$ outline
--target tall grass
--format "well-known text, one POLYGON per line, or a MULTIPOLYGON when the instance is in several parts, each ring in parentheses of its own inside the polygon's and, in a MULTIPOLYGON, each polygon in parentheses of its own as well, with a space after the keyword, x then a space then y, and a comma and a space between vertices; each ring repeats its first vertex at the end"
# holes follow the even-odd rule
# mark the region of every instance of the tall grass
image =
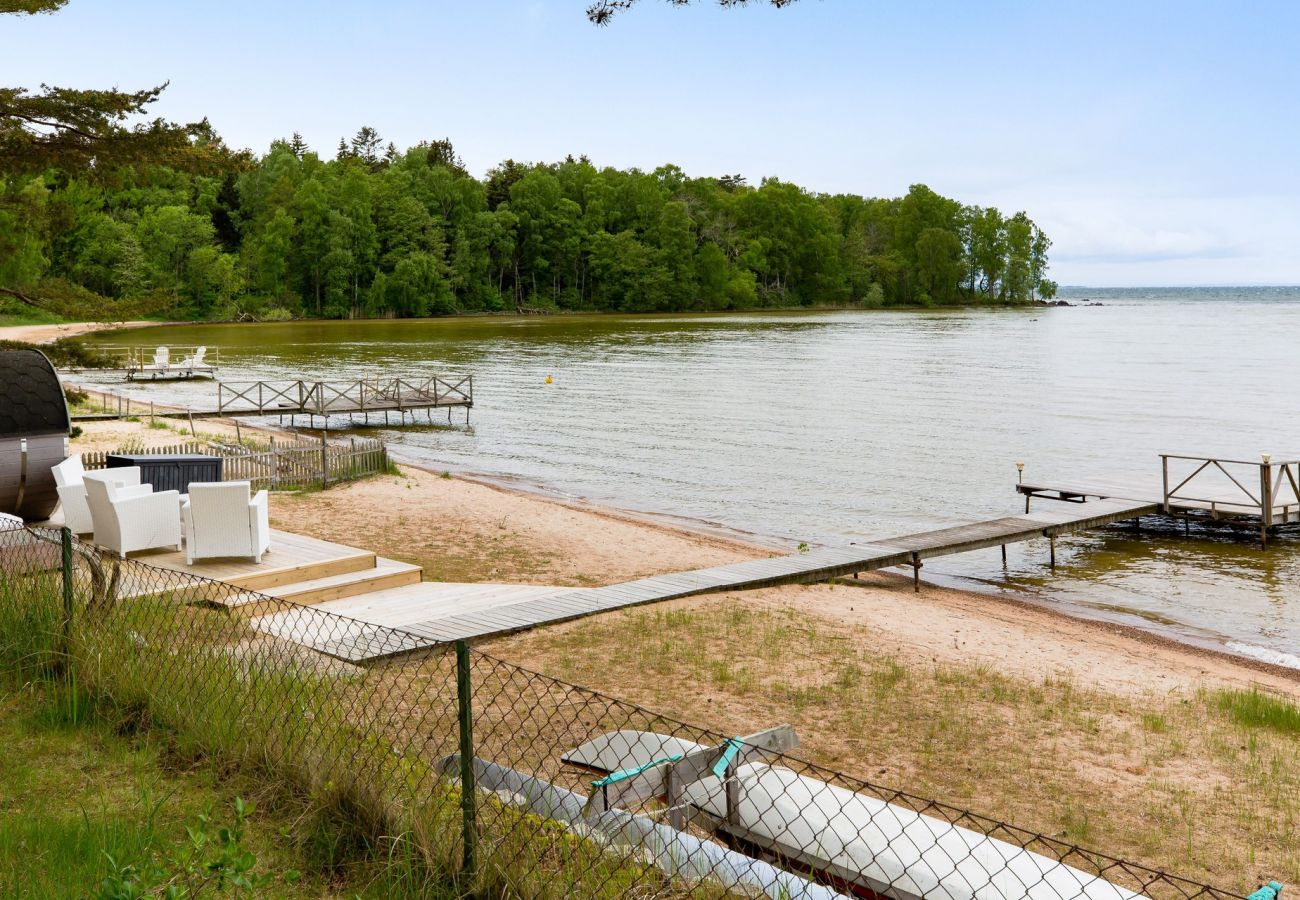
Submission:
POLYGON ((41 572, 19 579, 9 578, 0 573, 0 668, 16 680, 23 681, 56 673, 64 660, 64 633, 61 573, 41 572))
MULTIPOLYGON (((480 865, 472 884, 462 876, 460 787, 437 769, 440 760, 457 751, 454 679, 416 685, 390 673, 356 669, 255 631, 241 615, 199 603, 202 585, 177 583, 171 591, 141 590, 126 563, 117 600, 87 600, 90 580, 78 561, 78 608, 65 638, 61 578, 55 573, 0 578, 0 662, 27 679, 53 679, 44 713, 50 724, 80 722, 102 705, 122 721, 143 720, 168 734, 172 756, 195 765, 249 774, 275 793, 294 796, 315 812, 303 848, 318 871, 343 875, 361 863, 378 867, 393 896, 429 896, 450 891, 560 898, 574 893, 616 897, 662 877, 596 843, 485 794, 480 796, 480 865)), ((317 610, 285 607, 303 629, 326 627, 332 622, 317 610)))
POLYGON ((1267 728, 1285 735, 1300 735, 1300 707, 1287 700, 1252 687, 1248 690, 1232 689, 1218 690, 1214 695, 1215 704, 1240 725, 1251 728, 1267 728))

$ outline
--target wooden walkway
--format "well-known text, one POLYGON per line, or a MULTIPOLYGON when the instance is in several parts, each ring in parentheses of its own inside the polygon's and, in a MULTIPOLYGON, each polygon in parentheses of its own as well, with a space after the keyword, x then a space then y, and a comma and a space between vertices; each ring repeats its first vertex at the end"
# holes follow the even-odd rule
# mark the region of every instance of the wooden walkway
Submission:
POLYGON ((926 559, 1046 537, 1054 543, 1055 537, 1155 513, 1157 504, 1125 501, 1093 501, 842 548, 831 548, 653 577, 597 588, 578 589, 500 585, 445 585, 424 583, 317 606, 348 618, 350 626, 340 629, 337 620, 323 621, 314 630, 292 612, 253 619, 253 628, 301 643, 350 663, 366 662, 451 641, 499 635, 627 607, 713 592, 809 583, 901 565, 912 565, 919 589, 919 570, 926 559))

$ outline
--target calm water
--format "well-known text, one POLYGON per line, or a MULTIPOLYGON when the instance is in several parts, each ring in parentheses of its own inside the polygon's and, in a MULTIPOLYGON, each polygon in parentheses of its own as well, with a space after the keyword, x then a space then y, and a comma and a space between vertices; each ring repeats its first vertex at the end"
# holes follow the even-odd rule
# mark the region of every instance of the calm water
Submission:
MULTIPOLYGON (((1254 459, 1265 450, 1278 459, 1299 457, 1300 289, 1069 291, 1066 297, 1098 299, 1104 306, 1005 311, 865 312, 729 316, 586 317, 172 327, 140 333, 138 342, 220 346, 223 380, 296 377, 345 380, 376 372, 465 371, 476 377, 472 430, 378 430, 401 455, 453 469, 501 476, 594 501, 714 523, 789 544, 860 541, 1015 512, 1023 508, 1014 490, 1016 460, 1027 462, 1027 479, 1057 475, 1144 478, 1158 494, 1160 451, 1254 459)), ((1134 534, 1119 528, 1064 541, 1056 575, 1048 574, 1045 545, 1014 548, 1005 574, 997 549, 928 562, 925 573, 1028 594, 1047 602, 1300 666, 1300 540, 1289 538, 1270 550, 1210 534, 1134 534)), ((131 395, 214 406, 215 387, 198 384, 129 386, 131 395)))

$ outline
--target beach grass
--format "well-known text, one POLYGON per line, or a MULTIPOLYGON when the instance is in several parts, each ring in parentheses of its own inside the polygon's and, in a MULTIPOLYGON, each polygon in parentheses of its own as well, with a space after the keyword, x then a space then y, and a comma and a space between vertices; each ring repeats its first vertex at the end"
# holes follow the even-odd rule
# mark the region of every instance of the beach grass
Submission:
POLYGON ((101 599, 77 608, 72 626, 64 629, 61 575, 42 571, 16 577, 0 572, 0 846, 0 885, 25 878, 34 859, 77 857, 82 864, 47 874, 48 890, 23 896, 81 896, 124 864, 144 870, 178 864, 194 818, 242 798, 256 801, 248 843, 275 896, 439 897, 443 896, 618 897, 652 888, 656 896, 716 896, 714 889, 669 885, 654 868, 488 794, 478 796, 480 865, 472 879, 460 868, 461 796, 458 783, 441 774, 438 761, 456 748, 455 715, 429 717, 429 706, 454 705, 455 690, 446 678, 424 685, 408 680, 401 666, 369 673, 257 636, 243 618, 188 603, 189 592, 134 595, 126 602, 101 599))
POLYGON ((335 841, 339 828, 322 811, 273 785, 204 761, 178 756, 167 732, 121 716, 121 711, 65 682, 53 681, 0 688, 0 885, 23 886, 17 896, 36 899, 98 896, 97 888, 116 868, 157 866, 178 876, 183 868, 176 864, 190 848, 191 832, 205 816, 217 827, 227 827, 236 798, 250 807, 241 848, 254 855, 253 873, 263 878, 262 894, 280 897, 384 897, 409 874, 353 856, 332 867, 322 865, 315 848, 335 841))
POLYGON ((1214 700, 1221 711, 1225 712, 1241 726, 1252 729, 1265 728, 1283 735, 1300 735, 1300 707, 1288 700, 1252 688, 1248 690, 1221 690, 1214 693, 1214 700))
POLYGON ((1295 705, 1261 690, 1176 692, 1130 696, 1089 689, 1064 673, 1030 680, 983 665, 901 657, 872 649, 870 632, 789 609, 753 606, 734 596, 673 608, 651 607, 617 612, 494 642, 491 652, 689 721, 703 721, 740 735, 786 721, 795 726, 805 758, 888 787, 945 801, 1047 835, 1244 893, 1270 879, 1300 881, 1300 847, 1290 838, 1300 830, 1300 752, 1295 705))

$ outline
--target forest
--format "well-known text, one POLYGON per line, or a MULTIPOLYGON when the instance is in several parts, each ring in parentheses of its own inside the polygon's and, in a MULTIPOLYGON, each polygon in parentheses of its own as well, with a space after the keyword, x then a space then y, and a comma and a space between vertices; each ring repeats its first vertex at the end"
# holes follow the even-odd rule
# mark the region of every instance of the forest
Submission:
POLYGON ((1057 286, 1046 277, 1049 239, 1026 214, 965 205, 918 184, 896 199, 814 193, 773 177, 753 186, 740 176, 692 177, 673 164, 648 171, 599 168, 585 157, 535 164, 505 160, 478 179, 467 171, 449 140, 428 141, 401 152, 367 126, 323 157, 297 136, 273 144, 265 155, 222 153, 218 167, 198 170, 149 161, 123 167, 109 179, 58 167, 6 174, 0 192, 0 295, 56 310, 92 307, 101 319, 144 315, 225 320, 306 317, 406 317, 477 312, 617 311, 654 312, 824 306, 913 306, 1026 303, 1053 296, 1057 286))

